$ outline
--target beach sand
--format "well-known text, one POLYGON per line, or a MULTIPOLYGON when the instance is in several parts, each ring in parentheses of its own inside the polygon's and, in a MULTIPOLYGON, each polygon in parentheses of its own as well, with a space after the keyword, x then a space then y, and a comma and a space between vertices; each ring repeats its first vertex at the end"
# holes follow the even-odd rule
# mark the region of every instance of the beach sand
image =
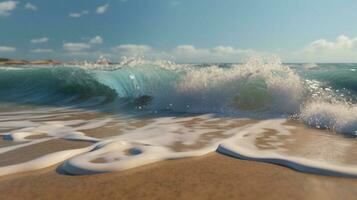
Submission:
MULTIPOLYGON (((165 199, 270 199, 355 199, 357 195, 357 179, 325 176, 303 173, 282 166, 271 164, 238 159, 214 152, 205 156, 199 157, 164 161, 120 172, 91 175, 75 176, 64 174, 61 170, 61 164, 41 170, 0 177, 0 199, 70 199, 165 199)), ((0 155, 0 166, 9 165, 31 160, 37 157, 61 150, 80 148, 90 145, 92 143, 58 139, 55 139, 23 148, 0 155)), ((328 133, 313 129, 308 129, 301 124, 291 121, 286 124, 296 127, 291 137, 296 143, 287 143, 288 147, 296 152, 304 150, 311 146, 316 146, 315 141, 319 141, 316 135, 324 135, 328 133)), ((276 133, 270 129, 265 134, 258 138, 256 145, 262 148, 268 148, 270 143, 289 141, 287 136, 273 137, 276 133)), ((104 128, 85 130, 86 135, 100 138, 115 135, 121 132, 118 126, 107 126, 104 128)), ((132 121, 133 128, 143 127, 147 121, 132 121)), ((246 120, 233 125, 238 127, 256 121, 246 120)), ((14 145, 11 141, 0 140, 0 145, 5 146, 14 145)), ((192 120, 183 125, 189 127, 196 123, 192 120)), ((324 146, 333 146, 325 141, 324 146)), ((218 124, 207 124, 214 127, 218 124)), ((334 139, 329 141, 340 141, 334 139)), ((339 140, 348 140, 343 138, 339 140)), ((309 151, 317 148, 311 148, 309 151)), ((224 123, 220 121, 216 123, 224 123)))
POLYGON ((258 162, 241 160, 216 153, 201 157, 166 161, 121 172, 80 176, 63 175, 57 166, 33 172, 0 177, 0 199, 355 199, 357 192, 357 180, 355 179, 323 176, 298 172, 282 166, 258 162))
MULTIPOLYGON (((61 164, 41 170, 0 177, 0 199, 90 199, 211 199, 347 199, 356 199, 357 193, 357 179, 317 175, 299 172, 282 166, 271 164, 238 159, 214 152, 205 156, 199 157, 164 161, 120 172, 91 175, 75 176, 64 174, 61 170, 61 164)), ((92 143, 74 141, 60 140, 56 139, 0 155, 0 166, 19 163, 53 152, 68 149, 79 148, 90 145, 92 143)), ((290 121, 289 124, 297 127, 292 136, 301 144, 309 144, 313 139, 308 138, 318 134, 321 130, 307 129, 303 126, 290 121), (313 134, 304 135, 306 131, 313 134)), ((103 132, 92 130, 86 134, 97 137, 103 132)), ((261 144, 266 146, 268 140, 263 137, 258 140, 257 145, 261 144)), ((111 136, 115 131, 109 130, 103 131, 111 136)), ((298 146, 289 146, 293 149, 306 148, 298 146)), ((10 145, 8 141, 2 141, 1 145, 10 145)), ((275 132, 267 131, 267 137, 275 132)))

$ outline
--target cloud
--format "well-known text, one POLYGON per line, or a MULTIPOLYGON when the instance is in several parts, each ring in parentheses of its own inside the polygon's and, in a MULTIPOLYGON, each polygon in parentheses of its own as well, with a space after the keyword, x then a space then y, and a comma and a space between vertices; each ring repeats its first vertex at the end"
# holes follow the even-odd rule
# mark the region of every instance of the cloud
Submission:
POLYGON ((51 49, 33 49, 29 51, 32 53, 50 53, 54 51, 51 49))
POLYGON ((26 3, 24 7, 26 8, 24 9, 32 10, 33 11, 37 11, 38 10, 37 6, 36 6, 33 4, 29 2, 27 3, 26 3))
POLYGON ((334 41, 330 41, 325 39, 319 39, 312 42, 303 49, 299 51, 292 54, 291 60, 300 60, 304 62, 357 62, 357 37, 351 38, 344 35, 340 35, 334 41))
POLYGON ((90 45, 85 43, 65 43, 64 42, 63 47, 66 51, 76 52, 79 52, 90 48, 90 45))
POLYGON ((71 13, 70 12, 69 17, 74 18, 78 18, 84 15, 90 14, 89 13, 89 11, 85 10, 82 11, 78 13, 71 13))
POLYGON ((102 44, 103 42, 103 41, 102 37, 98 36, 95 37, 90 39, 89 43, 92 44, 102 44))
POLYGON ((0 46, 0 52, 3 53, 9 53, 17 51, 16 50, 16 48, 7 46, 0 46))
POLYGON ((40 38, 32 39, 30 42, 34 44, 45 43, 49 41, 49 38, 47 37, 44 37, 40 38))
POLYGON ((109 4, 107 4, 97 7, 96 12, 98 14, 104 14, 107 10, 109 6, 109 4))
POLYGON ((328 41, 324 39, 320 39, 313 42, 306 48, 305 47, 305 51, 311 52, 322 51, 332 51, 341 50, 356 49, 357 45, 357 37, 355 38, 350 38, 344 35, 339 35, 341 36, 337 37, 336 41, 328 41))
POLYGON ((126 44, 122 45, 119 45, 113 48, 112 47, 113 52, 117 53, 121 56, 147 56, 155 52, 150 46, 146 45, 145 45, 126 44))
POLYGON ((142 45, 127 44, 123 45, 119 45, 111 49, 116 54, 120 56, 143 56, 149 58, 161 59, 165 59, 172 60, 178 62, 194 63, 203 62, 241 62, 250 57, 259 54, 253 50, 245 49, 238 49, 228 46, 219 46, 212 48, 197 48, 192 45, 180 45, 170 50, 166 51, 160 51, 153 48, 147 45, 142 45))
POLYGON ((237 49, 233 47, 227 46, 219 46, 211 48, 197 48, 191 45, 180 45, 175 48, 171 54, 173 58, 177 61, 184 62, 241 62, 246 59, 250 57, 259 54, 253 50, 247 49, 237 49))
POLYGON ((16 7, 18 2, 17 1, 13 1, 12 0, 8 1, 0 2, 0 16, 9 16, 12 10, 13 11, 16 7))
POLYGON ((88 56, 92 54, 94 52, 90 51, 85 51, 90 49, 92 44, 94 45, 103 43, 103 40, 101 36, 96 36, 92 38, 91 38, 86 42, 80 42, 74 43, 72 42, 63 44, 63 49, 72 56, 88 56))

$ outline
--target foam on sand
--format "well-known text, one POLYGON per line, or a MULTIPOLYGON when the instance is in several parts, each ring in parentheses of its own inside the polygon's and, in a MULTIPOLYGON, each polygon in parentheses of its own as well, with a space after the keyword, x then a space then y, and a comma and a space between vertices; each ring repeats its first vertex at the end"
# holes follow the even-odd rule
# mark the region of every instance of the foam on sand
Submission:
POLYGON ((62 169, 66 172, 72 174, 89 174, 118 171, 124 170, 164 160, 197 156, 201 156, 216 151, 239 158, 275 163, 287 166, 301 171, 328 175, 351 176, 357 176, 356 164, 348 164, 332 161, 326 158, 319 159, 307 158, 302 155, 294 155, 287 153, 284 142, 276 139, 283 137, 291 137, 294 126, 286 125, 286 119, 274 119, 258 121, 253 121, 246 119, 216 118, 212 115, 201 115, 192 117, 162 117, 151 119, 150 123, 118 135, 101 139, 87 136, 82 131, 86 129, 101 128, 109 125, 115 119, 74 120, 32 123, 34 127, 20 128, 3 135, 8 139, 15 141, 21 141, 26 143, 13 146, 0 148, 1 154, 18 149, 24 146, 32 145, 53 139, 77 140, 93 142, 88 147, 51 153, 24 163, 0 167, 0 175, 5 175, 41 169, 63 162, 62 169), (277 141, 270 141, 271 148, 262 148, 256 143, 268 130, 273 131, 275 135, 269 137, 277 141), (35 135, 41 133, 47 137, 36 139, 27 139, 31 135, 35 135))

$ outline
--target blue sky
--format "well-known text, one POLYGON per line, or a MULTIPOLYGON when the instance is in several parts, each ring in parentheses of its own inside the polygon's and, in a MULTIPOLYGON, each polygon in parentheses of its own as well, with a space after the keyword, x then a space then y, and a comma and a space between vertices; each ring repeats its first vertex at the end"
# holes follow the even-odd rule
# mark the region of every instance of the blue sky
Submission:
POLYGON ((178 62, 240 62, 251 56, 266 56, 277 55, 285 62, 357 62, 357 27, 355 23, 357 16, 357 1, 353 0, 209 0, 59 0, 34 0, 24 1, 0 0, 0 57, 6 57, 32 59, 50 58, 63 60, 84 59, 94 60, 101 55, 106 56, 113 60, 118 60, 123 56, 142 56, 155 59, 166 59, 178 62))

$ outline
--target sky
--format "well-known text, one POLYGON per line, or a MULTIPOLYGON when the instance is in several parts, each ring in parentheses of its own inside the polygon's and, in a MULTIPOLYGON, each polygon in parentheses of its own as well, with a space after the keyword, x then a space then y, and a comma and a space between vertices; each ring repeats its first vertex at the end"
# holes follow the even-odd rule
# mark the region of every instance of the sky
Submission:
POLYGON ((277 56, 281 58, 283 62, 357 62, 357 28, 356 24, 357 14, 357 1, 353 0, 201 0, 50 0, 0 0, 0 57, 35 60, 40 59, 75 60, 95 60, 102 55, 114 61, 118 61, 124 56, 130 57, 139 56, 151 59, 162 59, 182 63, 217 62, 243 62, 250 57, 260 56, 264 57, 277 56))

